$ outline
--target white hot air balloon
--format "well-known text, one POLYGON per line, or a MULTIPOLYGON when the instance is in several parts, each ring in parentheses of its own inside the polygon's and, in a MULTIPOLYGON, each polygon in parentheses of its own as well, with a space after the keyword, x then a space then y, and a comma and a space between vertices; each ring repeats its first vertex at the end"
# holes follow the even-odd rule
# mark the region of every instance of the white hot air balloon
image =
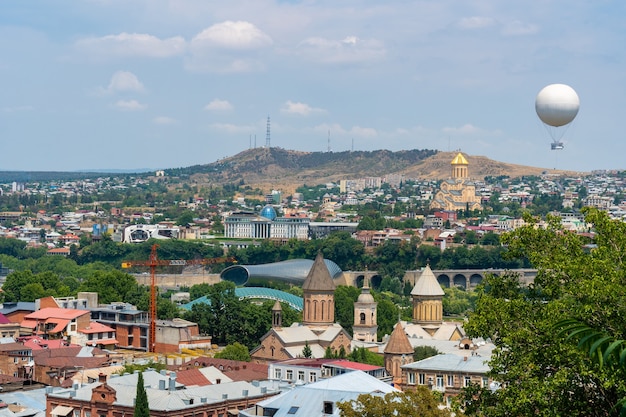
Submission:
POLYGON ((535 108, 538 116, 545 126, 551 136, 553 141, 551 145, 551 150, 559 150, 563 149, 563 143, 561 140, 565 132, 578 113, 580 104, 579 97, 573 88, 564 84, 552 84, 543 88, 538 94, 535 101, 535 108))

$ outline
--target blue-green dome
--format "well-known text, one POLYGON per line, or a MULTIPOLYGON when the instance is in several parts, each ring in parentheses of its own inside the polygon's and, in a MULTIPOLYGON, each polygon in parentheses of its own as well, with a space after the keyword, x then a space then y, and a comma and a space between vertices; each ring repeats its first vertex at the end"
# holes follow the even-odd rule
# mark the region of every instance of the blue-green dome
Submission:
POLYGON ((260 211, 260 216, 273 220, 277 217, 277 215, 276 211, 273 206, 269 205, 267 205, 260 211))

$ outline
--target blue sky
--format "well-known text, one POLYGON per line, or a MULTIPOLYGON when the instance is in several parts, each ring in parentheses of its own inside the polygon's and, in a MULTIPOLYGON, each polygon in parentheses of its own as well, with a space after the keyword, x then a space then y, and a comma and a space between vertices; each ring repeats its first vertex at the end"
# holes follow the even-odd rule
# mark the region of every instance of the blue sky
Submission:
POLYGON ((626 169, 626 143, 623 132, 626 110, 626 1, 522 0, 352 1, 186 0, 2 0, 0 8, 0 170, 51 170, 167 168, 209 163, 250 148, 265 145, 267 117, 271 117, 271 145, 300 151, 327 151, 329 138, 332 151, 391 149, 459 149, 468 154, 532 166, 587 171, 595 169, 626 169), (581 100, 580 112, 564 136, 565 150, 550 151, 551 137, 536 116, 534 98, 546 84, 565 83, 575 88, 581 100))

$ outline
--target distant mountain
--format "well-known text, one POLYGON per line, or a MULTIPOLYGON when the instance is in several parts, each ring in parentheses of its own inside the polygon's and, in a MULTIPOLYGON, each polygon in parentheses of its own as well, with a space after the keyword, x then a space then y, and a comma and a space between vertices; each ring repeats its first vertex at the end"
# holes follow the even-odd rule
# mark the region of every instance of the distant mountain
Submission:
MULTIPOLYGON (((306 152, 287 150, 280 148, 254 148, 210 164, 165 170, 168 176, 190 176, 196 183, 244 183, 255 188, 259 188, 267 192, 273 189, 281 189, 290 193, 303 184, 314 185, 330 182, 337 182, 342 179, 354 179, 371 176, 384 176, 390 174, 403 174, 405 178, 442 179, 450 177, 451 168, 450 163, 457 152, 439 152, 435 150, 410 150, 393 152, 387 150, 331 152, 306 152)), ((482 156, 474 156, 463 154, 468 158, 470 177, 481 180, 486 176, 495 176, 506 175, 513 177, 528 175, 540 175, 548 171, 544 168, 530 167, 494 161, 482 156)), ((564 171, 551 171, 557 174, 564 174, 564 171)))

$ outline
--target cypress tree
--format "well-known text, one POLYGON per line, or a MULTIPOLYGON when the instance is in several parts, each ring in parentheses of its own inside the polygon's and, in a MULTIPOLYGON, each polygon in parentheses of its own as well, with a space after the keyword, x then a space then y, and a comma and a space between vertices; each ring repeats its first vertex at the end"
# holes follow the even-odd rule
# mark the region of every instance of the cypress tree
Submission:
POLYGON ((147 395, 144 384, 143 373, 139 371, 136 390, 136 394, 135 407, 133 417, 150 417, 149 405, 147 395))

